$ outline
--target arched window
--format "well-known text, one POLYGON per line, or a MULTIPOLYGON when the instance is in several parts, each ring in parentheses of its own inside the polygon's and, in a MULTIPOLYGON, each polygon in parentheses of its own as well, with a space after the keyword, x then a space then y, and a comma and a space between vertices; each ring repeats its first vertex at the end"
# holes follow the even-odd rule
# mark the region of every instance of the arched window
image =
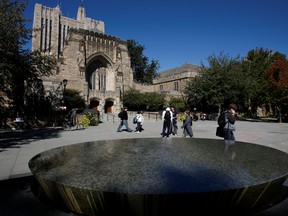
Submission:
POLYGON ((105 91, 106 89, 106 68, 102 67, 97 69, 95 69, 97 70, 92 73, 90 78, 91 88, 94 89, 102 91, 105 91))

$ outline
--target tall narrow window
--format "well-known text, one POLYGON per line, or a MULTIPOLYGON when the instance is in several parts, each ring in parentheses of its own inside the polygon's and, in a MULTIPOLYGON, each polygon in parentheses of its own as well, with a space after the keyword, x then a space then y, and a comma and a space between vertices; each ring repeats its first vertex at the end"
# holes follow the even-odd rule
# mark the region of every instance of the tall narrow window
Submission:
POLYGON ((40 41, 40 51, 44 50, 43 49, 43 33, 44 23, 43 25, 44 20, 45 19, 41 18, 41 26, 40 41))
POLYGON ((49 48, 48 46, 49 52, 51 52, 51 46, 52 32, 52 20, 50 20, 49 33, 49 48))
POLYGON ((163 85, 160 85, 160 91, 163 91, 163 85))
POLYGON ((62 49, 61 46, 61 41, 62 33, 61 32, 62 26, 63 25, 59 24, 58 35, 58 52, 57 56, 58 54, 58 58, 60 54, 62 49))
POLYGON ((99 90, 103 90, 102 91, 106 90, 106 74, 104 73, 100 73, 99 76, 99 90))
POLYGON ((92 89, 96 89, 96 71, 94 71, 91 76, 90 83, 91 81, 91 87, 92 89))
POLYGON ((45 28, 44 43, 44 52, 48 51, 47 50, 47 42, 48 34, 47 36, 48 32, 48 19, 46 19, 45 22, 45 28))
POLYGON ((63 29, 63 37, 62 41, 63 39, 62 43, 62 47, 64 47, 64 45, 66 34, 66 27, 64 24, 63 29))
POLYGON ((98 71, 98 75, 99 83, 98 90, 105 91, 106 89, 106 70, 103 66, 102 68, 100 68, 96 71, 98 71))
POLYGON ((177 91, 179 90, 179 86, 177 81, 175 82, 174 83, 174 90, 177 91))

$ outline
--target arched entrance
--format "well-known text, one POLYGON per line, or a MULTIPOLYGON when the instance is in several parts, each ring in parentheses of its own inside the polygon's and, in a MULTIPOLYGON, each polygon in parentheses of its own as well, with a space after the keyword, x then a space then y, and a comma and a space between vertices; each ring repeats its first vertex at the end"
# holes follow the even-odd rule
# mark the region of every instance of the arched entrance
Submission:
POLYGON ((105 107, 104 110, 105 108, 105 113, 112 113, 113 112, 113 108, 112 110, 114 103, 114 101, 109 99, 107 99, 105 103, 105 107))
POLYGON ((98 111, 99 109, 99 104, 100 104, 99 100, 94 100, 90 101, 89 109, 91 109, 95 111, 98 111))

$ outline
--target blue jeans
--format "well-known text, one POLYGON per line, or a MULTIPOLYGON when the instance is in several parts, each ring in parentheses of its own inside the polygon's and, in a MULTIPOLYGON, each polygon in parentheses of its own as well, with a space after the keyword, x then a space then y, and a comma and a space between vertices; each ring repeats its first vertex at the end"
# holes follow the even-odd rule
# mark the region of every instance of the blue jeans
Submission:
POLYGON ((162 137, 167 136, 168 138, 171 133, 171 121, 164 120, 163 123, 162 133, 162 137))
POLYGON ((124 125, 129 132, 132 132, 133 130, 129 128, 128 123, 128 121, 126 120, 122 120, 119 125, 117 129, 117 132, 121 132, 122 130, 121 129, 123 125, 124 125))

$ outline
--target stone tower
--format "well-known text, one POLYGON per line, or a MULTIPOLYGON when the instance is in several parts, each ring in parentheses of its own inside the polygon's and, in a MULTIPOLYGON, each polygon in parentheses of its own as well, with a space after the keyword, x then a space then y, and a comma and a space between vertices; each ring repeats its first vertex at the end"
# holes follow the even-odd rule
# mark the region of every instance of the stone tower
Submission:
POLYGON ((43 81, 46 91, 51 91, 61 85, 64 79, 68 80, 67 88, 72 89, 79 90, 84 97, 89 108, 105 113, 115 113, 119 111, 122 105, 121 100, 121 96, 125 88, 133 86, 133 75, 130 64, 130 59, 127 47, 127 42, 116 37, 105 34, 104 29, 104 22, 91 19, 87 17, 82 2, 79 7, 76 20, 62 16, 61 10, 59 6, 52 8, 46 7, 40 4, 35 4, 34 14, 33 29, 32 50, 40 50, 43 54, 56 56, 58 60, 58 67, 55 75, 48 77, 43 77, 43 81))

